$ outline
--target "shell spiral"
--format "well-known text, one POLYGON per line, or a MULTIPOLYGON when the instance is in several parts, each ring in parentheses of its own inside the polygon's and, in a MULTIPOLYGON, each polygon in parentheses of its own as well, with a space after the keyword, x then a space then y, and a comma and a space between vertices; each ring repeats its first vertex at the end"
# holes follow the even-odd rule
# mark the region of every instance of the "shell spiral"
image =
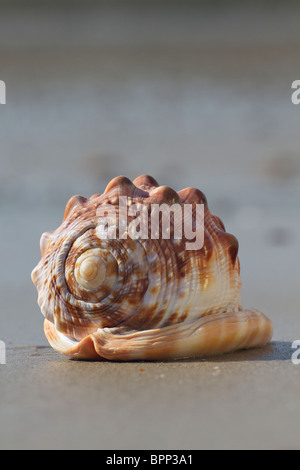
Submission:
POLYGON ((88 199, 76 195, 68 202, 62 224, 57 230, 41 235, 41 261, 32 273, 32 279, 38 291, 38 302, 45 319, 44 330, 49 342, 54 349, 70 357, 82 359, 145 360, 208 355, 263 345, 270 340, 272 333, 271 321, 263 314, 255 310, 243 310, 240 303, 240 268, 237 239, 226 231, 222 221, 210 212, 205 195, 196 188, 188 188, 178 192, 166 186, 160 186, 151 176, 143 175, 131 182, 127 177, 117 177, 110 182, 103 194, 97 194, 88 199), (162 219, 158 218, 158 228, 154 234, 149 222, 154 207, 159 205, 184 209, 187 204, 191 207, 191 226, 195 228, 195 216, 197 205, 202 205, 205 214, 202 223, 204 236, 201 248, 189 250, 185 233, 180 237, 175 237, 175 230, 178 223, 175 213, 171 212, 169 237, 162 237, 161 231, 162 219), (139 229, 143 226, 147 236, 131 237, 129 226, 137 227, 137 213, 139 229), (125 210, 127 225, 122 223, 125 210))

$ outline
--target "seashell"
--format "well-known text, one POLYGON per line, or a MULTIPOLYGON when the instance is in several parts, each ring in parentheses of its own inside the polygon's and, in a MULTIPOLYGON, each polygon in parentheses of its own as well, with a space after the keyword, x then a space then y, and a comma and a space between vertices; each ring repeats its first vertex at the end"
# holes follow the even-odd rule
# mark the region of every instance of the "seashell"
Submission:
POLYGON ((215 354, 265 345, 272 337, 272 324, 264 314, 256 310, 243 310, 240 301, 241 281, 237 239, 226 231, 222 221, 210 212, 205 195, 196 188, 188 188, 178 192, 166 186, 159 186, 155 179, 145 174, 132 181, 121 175, 110 182, 103 194, 97 194, 88 199, 76 195, 68 202, 62 224, 57 230, 41 235, 41 261, 32 273, 32 279, 38 291, 38 303, 45 318, 44 331, 49 342, 55 350, 69 357, 81 359, 136 360, 158 360, 215 354), (120 196, 126 196, 126 209, 129 222, 135 219, 129 211, 136 206, 146 221, 147 234, 153 235, 147 217, 153 210, 154 204, 162 204, 183 209, 190 205, 192 225, 195 229, 195 213, 198 203, 204 206, 203 234, 203 246, 198 249, 187 249, 187 238, 185 234, 181 238, 175 236, 175 231, 182 223, 173 215, 169 230, 169 239, 162 238, 159 225, 154 237, 135 238, 128 235, 128 227, 119 225, 121 218, 120 196), (111 219, 110 229, 115 230, 115 237, 104 237, 98 226, 111 219))

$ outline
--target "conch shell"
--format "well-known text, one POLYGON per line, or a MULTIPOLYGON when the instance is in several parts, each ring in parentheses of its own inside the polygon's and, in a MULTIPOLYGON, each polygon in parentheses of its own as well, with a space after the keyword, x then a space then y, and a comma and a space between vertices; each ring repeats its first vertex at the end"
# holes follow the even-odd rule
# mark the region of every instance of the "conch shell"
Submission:
POLYGON ((210 213, 204 193, 191 187, 177 192, 166 186, 160 186, 151 176, 143 175, 131 182, 128 178, 121 176, 111 180, 103 194, 97 194, 88 199, 75 195, 67 205, 63 223, 56 231, 43 234, 41 240, 41 261, 32 273, 32 279, 38 291, 38 303, 45 318, 44 329, 48 341, 55 350, 71 358, 101 360, 160 360, 216 354, 265 345, 272 337, 272 324, 264 314, 255 310, 243 310, 240 303, 240 265, 238 257, 238 240, 227 232, 221 220, 210 213), (114 209, 118 219, 120 213, 119 196, 127 197, 128 207, 134 204, 143 206, 149 214, 153 204, 179 205, 182 209, 187 204, 191 205, 194 215, 196 204, 204 206, 204 242, 200 249, 187 250, 185 236, 180 239, 174 237, 175 217, 170 227, 170 239, 164 239, 160 236, 146 239, 121 236, 120 227, 115 238, 101 237, 99 233, 99 210, 107 209, 108 219, 110 210, 114 209))

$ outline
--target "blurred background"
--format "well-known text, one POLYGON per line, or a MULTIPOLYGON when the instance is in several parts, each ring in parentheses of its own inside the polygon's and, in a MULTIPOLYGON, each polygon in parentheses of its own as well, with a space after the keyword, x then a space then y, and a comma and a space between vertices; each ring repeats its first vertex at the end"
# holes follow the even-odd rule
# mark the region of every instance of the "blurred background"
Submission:
POLYGON ((300 53, 299 2, 285 1, 145 1, 27 1, 0 1, 0 79, 5 81, 7 89, 7 105, 0 105, 0 215, 1 219, 0 270, 0 338, 11 348, 47 344, 42 330, 43 318, 36 303, 37 295, 30 278, 31 271, 39 261, 39 240, 42 232, 55 229, 61 222, 67 200, 76 193, 88 197, 103 190, 111 178, 122 174, 132 178, 148 172, 162 185, 169 185, 177 190, 190 186, 198 187, 206 194, 211 211, 222 218, 228 230, 239 238, 242 281, 242 306, 259 308, 273 320, 275 341, 300 339, 299 290, 300 271, 299 254, 300 228, 299 206, 300 194, 300 107, 291 103, 291 83, 300 78, 300 53))

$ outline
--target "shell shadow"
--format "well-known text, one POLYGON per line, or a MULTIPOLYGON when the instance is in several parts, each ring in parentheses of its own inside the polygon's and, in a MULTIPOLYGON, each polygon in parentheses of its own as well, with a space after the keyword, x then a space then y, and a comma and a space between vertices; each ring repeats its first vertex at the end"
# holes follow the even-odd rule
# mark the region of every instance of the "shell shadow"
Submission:
POLYGON ((201 359, 197 358, 189 358, 178 361, 175 362, 197 362, 201 361, 210 362, 242 362, 261 361, 265 362, 272 361, 291 361, 291 358, 294 351, 291 346, 293 342, 283 341, 274 341, 263 347, 233 352, 220 355, 210 356, 201 359))

